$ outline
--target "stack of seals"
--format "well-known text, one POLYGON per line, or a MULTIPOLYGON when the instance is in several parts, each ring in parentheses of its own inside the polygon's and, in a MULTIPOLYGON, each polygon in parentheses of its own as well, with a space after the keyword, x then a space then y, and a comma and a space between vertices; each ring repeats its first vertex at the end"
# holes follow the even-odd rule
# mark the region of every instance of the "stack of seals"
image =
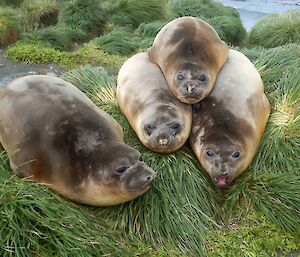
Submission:
POLYGON ((174 20, 165 25, 156 36, 152 45, 148 50, 148 57, 143 53, 137 54, 125 62, 118 75, 117 99, 122 111, 144 145, 154 151, 160 153, 168 153, 176 151, 183 145, 189 133, 189 128, 193 126, 189 136, 190 144, 202 166, 210 176, 214 184, 219 187, 227 186, 248 167, 255 154, 266 125, 270 112, 270 104, 264 93, 263 83, 259 74, 252 63, 243 54, 233 50, 229 50, 227 44, 221 40, 213 28, 201 19, 190 17, 182 17, 174 20), (193 105, 193 116, 191 120, 189 108, 185 104, 193 105), (178 132, 177 128, 187 128, 178 132))
POLYGON ((118 204, 131 200, 147 191, 156 173, 144 163, 140 153, 123 142, 123 131, 119 124, 109 115, 97 107, 84 94, 71 84, 53 76, 34 75, 17 79, 10 84, 0 94, 0 141, 8 154, 11 167, 16 175, 44 184, 60 194, 74 201, 90 205, 103 206, 118 204))

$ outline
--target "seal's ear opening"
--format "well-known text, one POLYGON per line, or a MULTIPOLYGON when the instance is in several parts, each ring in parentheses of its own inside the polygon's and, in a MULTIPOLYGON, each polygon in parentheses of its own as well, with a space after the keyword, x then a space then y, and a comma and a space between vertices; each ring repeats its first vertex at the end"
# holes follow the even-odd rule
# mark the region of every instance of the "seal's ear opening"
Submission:
POLYGON ((174 136, 179 133, 181 129, 181 125, 177 122, 171 122, 173 123, 169 123, 168 126, 170 128, 173 130, 174 136))
POLYGON ((144 125, 144 129, 149 136, 152 134, 153 130, 157 129, 156 128, 156 127, 153 123, 149 123, 144 125))

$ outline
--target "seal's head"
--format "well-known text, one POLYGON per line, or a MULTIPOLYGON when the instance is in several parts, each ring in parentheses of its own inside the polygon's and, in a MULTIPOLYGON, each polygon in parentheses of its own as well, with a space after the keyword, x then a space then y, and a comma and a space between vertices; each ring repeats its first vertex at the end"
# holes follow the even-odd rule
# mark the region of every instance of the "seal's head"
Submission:
POLYGON ((152 150, 156 152, 163 153, 168 153, 173 152, 179 148, 184 144, 187 139, 187 133, 186 131, 189 126, 184 124, 184 113, 180 113, 176 107, 171 105, 160 104, 154 107, 145 114, 148 118, 143 120, 139 125, 141 133, 139 133, 139 137, 143 144, 152 150))
POLYGON ((85 193, 85 198, 89 200, 89 204, 96 205, 112 205, 131 200, 145 193, 149 189, 151 181, 156 177, 156 173, 148 166, 144 162, 140 153, 133 148, 123 143, 115 142, 109 142, 106 146, 100 147, 96 152, 90 156, 90 166, 88 166, 91 172, 89 174, 80 187, 85 193))
POLYGON ((157 122, 147 122, 143 127, 143 131, 144 137, 147 143, 150 147, 150 148, 154 149, 158 152, 165 153, 171 151, 173 151, 173 147, 176 147, 181 137, 180 138, 180 133, 182 129, 180 123, 179 123, 175 121, 174 122, 164 123, 161 124, 157 122))
POLYGON ((133 148, 125 144, 117 143, 110 143, 110 148, 105 158, 105 163, 106 161, 104 172, 106 172, 106 179, 105 184, 109 184, 119 188, 122 193, 127 194, 135 195, 139 195, 143 193, 149 188, 151 181, 155 178, 156 174, 150 167, 145 164, 140 153, 133 148))
POLYGON ((164 74, 170 89, 175 96, 182 102, 189 104, 193 104, 198 102, 205 98, 212 90, 218 73, 223 65, 226 61, 228 56, 228 47, 226 43, 222 41, 214 29, 209 24, 202 20, 192 17, 180 17, 170 22, 163 27, 157 35, 152 46, 148 49, 148 53, 150 61, 157 64, 161 69, 164 74))
POLYGON ((175 70, 173 77, 173 81, 174 85, 171 89, 173 93, 180 101, 185 103, 192 104, 198 102, 208 95, 211 90, 213 86, 213 82, 211 81, 209 73, 204 69, 203 69, 196 63, 183 63, 178 66, 175 70))
POLYGON ((228 140, 218 141, 218 144, 212 144, 204 145, 201 149, 200 158, 201 164, 207 172, 211 178, 215 186, 220 187, 225 187, 231 184, 234 179, 240 174, 244 163, 244 153, 243 149, 241 145, 228 140))

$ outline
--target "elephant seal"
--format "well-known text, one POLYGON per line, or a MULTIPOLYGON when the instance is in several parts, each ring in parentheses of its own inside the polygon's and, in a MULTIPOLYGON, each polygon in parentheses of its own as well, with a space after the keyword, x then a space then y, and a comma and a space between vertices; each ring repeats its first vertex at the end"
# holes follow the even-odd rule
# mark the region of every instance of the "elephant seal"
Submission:
POLYGON ((187 140, 191 129, 192 119, 192 111, 191 106, 180 102, 177 98, 172 95, 169 90, 164 76, 158 66, 150 62, 147 53, 142 52, 135 55, 128 59, 122 66, 118 74, 117 89, 116 96, 121 110, 128 120, 131 126, 135 131, 141 142, 152 151, 160 153, 170 153, 175 151, 181 147, 187 140))
POLYGON ((218 35, 212 27, 207 23, 200 19, 192 17, 182 17, 174 20, 165 25, 156 36, 152 45, 148 50, 148 54, 151 62, 158 64, 165 76, 171 91, 179 100, 185 103, 192 104, 196 103, 205 98, 212 90, 218 73, 228 56, 228 47, 226 43, 220 39, 218 35))
POLYGON ((199 103, 193 106, 193 120, 192 129, 189 140, 192 148, 204 169, 210 176, 214 184, 219 187, 223 187, 227 186, 248 167, 255 154, 266 125, 270 112, 270 104, 264 92, 263 84, 260 75, 248 58, 238 51, 233 50, 229 50, 228 60, 222 68, 218 75, 215 86, 210 95, 199 103))
POLYGON ((149 187, 150 183, 155 176, 155 172, 142 161, 140 153, 123 142, 123 132, 119 124, 109 115, 95 106, 84 94, 71 84, 59 78, 45 75, 33 75, 20 78, 14 81, 0 93, 0 141, 8 154, 11 167, 16 175, 28 178, 36 182, 43 183, 60 194, 74 201, 95 206, 105 206, 117 204, 130 200, 144 193, 149 187))

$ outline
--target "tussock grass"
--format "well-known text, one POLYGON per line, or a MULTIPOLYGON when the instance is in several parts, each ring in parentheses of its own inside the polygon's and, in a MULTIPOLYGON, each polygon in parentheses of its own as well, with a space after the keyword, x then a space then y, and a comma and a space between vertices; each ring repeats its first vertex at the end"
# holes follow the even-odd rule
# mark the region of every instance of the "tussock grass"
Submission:
POLYGON ((92 41, 96 46, 105 51, 111 54, 127 55, 133 53, 138 47, 140 39, 134 33, 130 28, 124 27, 119 27, 121 28, 116 28, 110 32, 92 40, 92 41))
POLYGON ((250 32, 247 42, 248 47, 258 46, 262 46, 268 48, 284 45, 290 43, 300 43, 300 10, 292 10, 280 15, 281 14, 272 14, 264 17, 257 22, 250 32))
POLYGON ((192 16, 202 18, 213 18, 217 16, 233 16, 239 18, 239 14, 238 11, 231 7, 227 7, 220 3, 210 0, 171 0, 171 7, 175 17, 190 16, 192 16))
POLYGON ((269 96, 272 106, 272 110, 266 129, 265 133, 258 152, 259 158, 254 163, 256 170, 265 167, 271 168, 275 172, 284 172, 293 169, 300 175, 300 158, 299 160, 300 152, 300 83, 299 70, 295 69, 283 76, 276 84, 275 90, 269 96))
POLYGON ((236 48, 235 50, 242 52, 245 55, 255 64, 257 60, 258 59, 263 58, 264 55, 266 51, 266 49, 262 47, 255 47, 253 48, 236 48))
POLYGON ((207 20, 207 21, 216 31, 219 35, 221 39, 230 44, 235 45, 242 45, 246 37, 246 31, 239 17, 231 16, 217 16, 215 17, 207 20))
POLYGON ((32 31, 39 28, 41 24, 41 18, 48 14, 49 15, 53 15, 55 20, 56 18, 59 10, 57 9, 59 8, 55 1, 49 0, 24 0, 21 4, 19 8, 21 13, 22 18, 23 32, 28 31, 32 31))
POLYGON ((17 37, 17 32, 18 22, 17 24, 18 16, 17 11, 9 7, 0 7, 0 46, 9 44, 15 42, 17 37))
POLYGON ((19 6, 24 0, 0 0, 0 6, 9 6, 14 7, 14 8, 19 6))
POLYGON ((108 20, 109 23, 113 23, 116 26, 131 26, 136 29, 141 23, 150 22, 157 20, 168 20, 170 17, 170 11, 169 6, 167 0, 120 0, 115 4, 110 6, 110 8, 108 9, 111 16, 108 20))
POLYGON ((125 117, 121 114, 114 95, 116 81, 112 78, 107 78, 107 74, 101 70, 90 66, 85 66, 69 72, 62 77, 77 86, 81 90, 87 94, 97 105, 110 114, 120 123, 124 130, 125 134, 125 141, 136 148, 143 153, 143 158, 152 168, 158 172, 159 177, 154 183, 151 190, 142 196, 134 201, 117 206, 97 210, 99 216, 107 218, 114 221, 113 228, 120 228, 130 234, 135 234, 155 246, 163 246, 166 248, 176 249, 191 256, 203 256, 204 247, 202 244, 207 228, 214 224, 212 218, 215 212, 216 205, 214 204, 213 191, 209 184, 208 179, 204 177, 199 171, 199 167, 193 156, 189 151, 181 150, 173 154, 167 155, 162 155, 156 154, 148 150, 141 144, 133 131, 130 127, 125 117))
POLYGON ((69 50, 72 44, 74 38, 76 38, 77 33, 69 28, 68 27, 64 27, 54 26, 55 27, 44 28, 46 29, 41 29, 31 32, 27 33, 23 33, 21 37, 20 42, 24 43, 39 44, 56 49, 61 51, 65 51, 69 50))
POLYGON ((137 29, 137 32, 141 34, 144 37, 149 37, 154 38, 156 35, 160 30, 167 22, 163 21, 153 21, 155 22, 145 23, 141 23, 137 29))
POLYGON ((71 28, 74 30, 88 34, 98 35, 103 28, 104 18, 103 8, 102 10, 99 0, 75 0, 67 3, 59 14, 58 23, 61 26, 66 26, 71 28))
POLYGON ((14 177, 10 172, 8 165, 7 155, 3 151, 0 155, 0 232, 0 242, 1 246, 0 251, 0 255, 4 257, 9 256, 67 256, 102 256, 106 254, 111 254, 111 256, 132 256, 137 250, 138 242, 108 228, 108 224, 104 219, 100 219, 84 208, 67 201, 53 193, 52 191, 38 184, 14 177))
POLYGON ((281 47, 277 47, 272 49, 259 49, 257 53, 259 54, 254 63, 256 67, 259 71, 262 77, 265 87, 265 91, 269 94, 273 92, 276 88, 279 81, 294 69, 300 69, 300 46, 295 44, 292 44, 281 47))

